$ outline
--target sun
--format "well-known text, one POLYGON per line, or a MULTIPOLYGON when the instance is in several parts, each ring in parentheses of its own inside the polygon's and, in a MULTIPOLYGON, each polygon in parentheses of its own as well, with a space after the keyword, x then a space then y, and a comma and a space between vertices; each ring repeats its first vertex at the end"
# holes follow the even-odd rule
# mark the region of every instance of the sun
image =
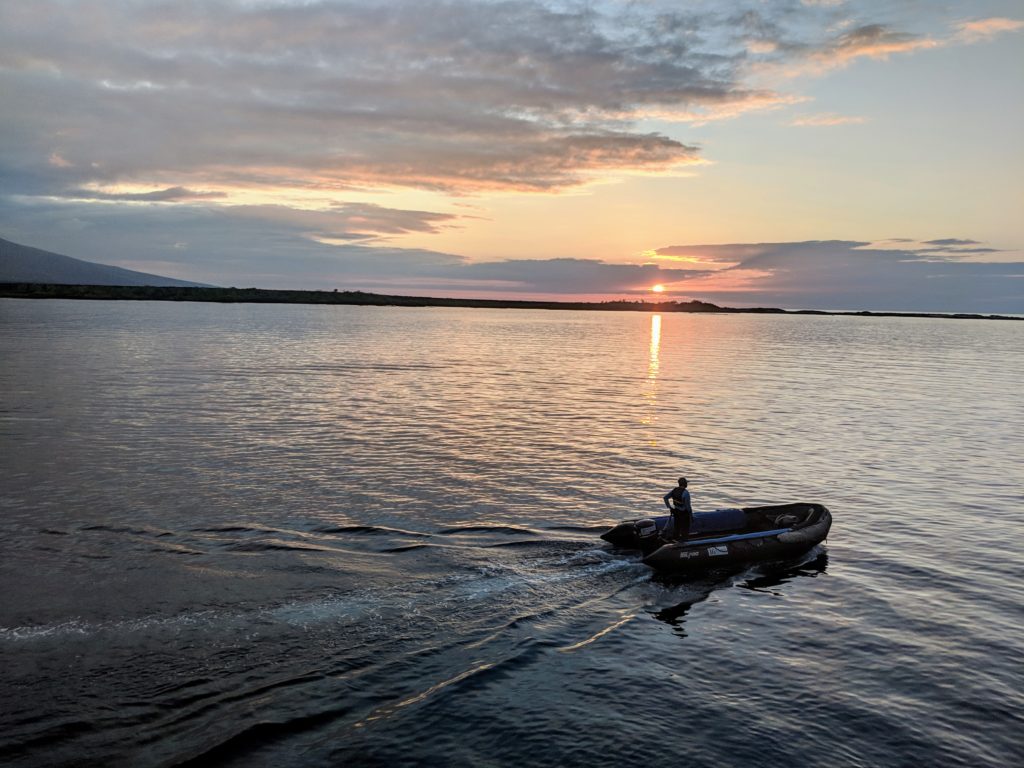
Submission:
POLYGON ((661 293, 665 291, 665 286, 661 284, 656 284, 651 287, 651 291, 655 293, 661 293))

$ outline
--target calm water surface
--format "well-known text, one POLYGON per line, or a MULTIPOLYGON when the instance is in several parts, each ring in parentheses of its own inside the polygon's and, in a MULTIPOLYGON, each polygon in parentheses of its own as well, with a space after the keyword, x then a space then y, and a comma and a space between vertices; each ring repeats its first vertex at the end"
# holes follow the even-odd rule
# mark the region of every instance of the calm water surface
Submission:
POLYGON ((704 316, 522 311, 0 300, 0 762, 13 765, 302 765, 1009 766, 1024 763, 1024 501, 1022 497, 1024 325, 1011 322, 839 317, 704 316), (614 521, 660 512, 660 497, 681 473, 690 477, 695 509, 811 500, 828 505, 836 518, 829 541, 800 561, 682 582, 657 579, 632 554, 609 550, 596 536, 614 521))

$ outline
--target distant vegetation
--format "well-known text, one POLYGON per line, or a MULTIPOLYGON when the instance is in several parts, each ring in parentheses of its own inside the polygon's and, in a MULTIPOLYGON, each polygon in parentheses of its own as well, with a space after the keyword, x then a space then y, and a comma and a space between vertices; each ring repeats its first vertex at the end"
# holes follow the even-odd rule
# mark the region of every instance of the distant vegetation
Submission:
POLYGON ((815 310, 786 310, 775 308, 728 308, 701 301, 678 302, 672 301, 658 302, 618 300, 601 302, 535 301, 419 297, 387 295, 354 291, 313 291, 204 287, 75 285, 40 283, 0 283, 0 297, 52 299, 188 301, 231 303, 270 303, 425 307, 500 308, 566 310, 714 313, 747 313, 926 317, 989 319, 1024 319, 997 315, 879 312, 834 312, 815 310))

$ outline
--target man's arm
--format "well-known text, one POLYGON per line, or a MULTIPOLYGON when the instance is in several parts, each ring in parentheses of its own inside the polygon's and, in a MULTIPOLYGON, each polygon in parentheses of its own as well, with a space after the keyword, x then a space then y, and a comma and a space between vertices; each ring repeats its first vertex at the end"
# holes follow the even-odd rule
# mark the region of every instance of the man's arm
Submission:
POLYGON ((673 509, 673 505, 670 502, 674 489, 671 490, 663 496, 663 500, 666 506, 671 510, 673 509))

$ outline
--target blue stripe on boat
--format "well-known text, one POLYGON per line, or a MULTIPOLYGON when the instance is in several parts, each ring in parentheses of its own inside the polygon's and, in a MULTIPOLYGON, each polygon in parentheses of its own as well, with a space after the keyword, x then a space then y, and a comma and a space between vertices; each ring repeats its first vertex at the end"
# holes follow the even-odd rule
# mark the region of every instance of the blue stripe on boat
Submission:
POLYGON ((789 527, 767 531, 763 531, 725 536, 713 538, 689 539, 677 543, 682 546, 701 546, 709 544, 725 543, 743 540, 773 536, 790 531, 789 527))

